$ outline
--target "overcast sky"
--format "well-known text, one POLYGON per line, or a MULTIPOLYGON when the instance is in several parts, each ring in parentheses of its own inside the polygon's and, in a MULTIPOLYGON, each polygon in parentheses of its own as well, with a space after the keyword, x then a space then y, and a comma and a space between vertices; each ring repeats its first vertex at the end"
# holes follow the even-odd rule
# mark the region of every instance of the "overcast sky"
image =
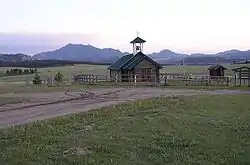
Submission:
MULTIPOLYGON (((140 36, 147 41, 144 49, 148 52, 156 52, 162 49, 169 49, 179 52, 202 52, 211 53, 231 49, 239 49, 243 50, 250 49, 250 0, 0 0, 0 32, 9 33, 30 33, 29 36, 37 34, 42 35, 55 34, 53 40, 56 43, 61 41, 77 43, 90 44, 100 47, 110 47, 119 49, 123 51, 131 51, 131 47, 129 43, 136 35, 137 29, 140 33, 140 36), (67 34, 63 39, 59 37, 61 34, 67 34)), ((41 42, 46 42, 42 39, 41 42)))

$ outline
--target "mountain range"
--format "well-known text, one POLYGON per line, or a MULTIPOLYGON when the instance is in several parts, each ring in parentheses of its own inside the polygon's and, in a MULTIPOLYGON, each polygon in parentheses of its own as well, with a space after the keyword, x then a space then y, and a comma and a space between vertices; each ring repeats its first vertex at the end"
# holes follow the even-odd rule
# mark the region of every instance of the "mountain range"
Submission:
MULTIPOLYGON (((27 55, 23 54, 0 54, 0 61, 12 61, 35 60, 46 60, 51 59, 58 60, 81 61, 97 62, 106 63, 111 63, 124 55, 129 53, 127 52, 122 52, 116 49, 108 48, 101 49, 90 45, 72 44, 71 43, 53 51, 49 51, 36 54, 32 56, 27 55)), ((187 64, 208 64, 229 63, 235 61, 250 59, 250 50, 244 51, 234 49, 232 50, 221 52, 214 54, 204 54, 200 53, 192 54, 187 54, 177 53, 167 49, 161 51, 156 53, 148 54, 151 58, 158 62, 162 64, 180 64, 184 62, 187 64)))

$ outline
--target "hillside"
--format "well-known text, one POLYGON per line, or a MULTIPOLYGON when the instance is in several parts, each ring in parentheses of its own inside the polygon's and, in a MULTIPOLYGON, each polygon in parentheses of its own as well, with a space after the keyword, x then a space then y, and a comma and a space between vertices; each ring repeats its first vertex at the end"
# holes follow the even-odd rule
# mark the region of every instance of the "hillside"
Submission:
MULTIPOLYGON (((216 56, 207 56, 203 55, 205 56, 194 56, 196 57, 190 56, 185 58, 184 61, 185 64, 188 65, 209 65, 218 64, 227 63, 231 63, 233 62, 229 60, 222 57, 216 56)), ((182 61, 178 61, 181 63, 184 62, 182 61)))
MULTIPOLYGON (((40 60, 44 60, 51 59, 60 60, 83 61, 111 63, 118 59, 120 57, 128 53, 124 53, 118 50, 113 49, 109 48, 101 49, 90 45, 72 44, 67 45, 54 51, 45 52, 34 55, 33 57, 40 60)), ((240 60, 250 58, 250 51, 230 50, 231 51, 220 52, 216 54, 204 54, 200 53, 192 54, 187 54, 177 53, 167 49, 150 54, 148 55, 156 61, 162 64, 180 64, 184 59, 186 64, 207 64, 228 63, 234 60, 240 60)))
POLYGON ((90 45, 73 44, 69 44, 67 45, 54 51, 45 52, 34 55, 33 57, 40 60, 54 59, 58 60, 62 60, 81 61, 102 62, 112 62, 116 60, 121 57, 124 53, 121 52, 121 51, 109 48, 101 49, 95 47, 90 45))
POLYGON ((28 55, 22 54, 0 54, 0 61, 5 62, 5 61, 12 62, 18 62, 27 60, 31 60, 34 58, 28 55))
MULTIPOLYGON (((0 54, 0 61, 3 65, 4 62, 16 62, 30 60, 55 60, 74 61, 78 61, 90 63, 112 63, 125 54, 128 54, 128 52, 122 52, 118 50, 110 48, 106 48, 102 49, 89 45, 73 44, 68 44, 53 51, 44 52, 33 55, 35 56, 30 56, 23 54, 0 54)), ((235 49, 214 54, 205 54, 201 53, 191 54, 187 54, 177 53, 167 49, 161 50, 163 51, 153 53, 148 55, 156 61, 162 64, 182 64, 184 59, 185 64, 200 65, 210 64, 227 63, 237 62, 250 59, 250 50, 244 51, 237 50, 235 49)))
POLYGON ((165 49, 157 53, 153 53, 149 55, 152 58, 158 61, 178 60, 182 59, 189 56, 187 55, 189 54, 185 54, 177 53, 167 49, 165 49))
POLYGON ((226 52, 222 52, 215 54, 218 56, 223 57, 227 59, 236 59, 240 60, 241 59, 243 60, 250 59, 250 50, 244 51, 237 50, 233 49, 235 50, 224 51, 226 52))

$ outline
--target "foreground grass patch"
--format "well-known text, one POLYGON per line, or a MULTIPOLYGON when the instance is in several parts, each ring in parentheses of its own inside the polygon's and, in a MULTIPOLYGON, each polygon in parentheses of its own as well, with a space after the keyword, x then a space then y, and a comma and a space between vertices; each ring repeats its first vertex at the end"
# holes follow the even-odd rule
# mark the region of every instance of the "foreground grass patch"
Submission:
POLYGON ((190 164, 249 164, 250 148, 249 122, 250 120, 249 95, 233 95, 229 96, 206 96, 184 97, 159 98, 129 103, 99 110, 96 110, 85 113, 57 118, 24 125, 2 130, 0 130, 0 164, 20 165, 39 164, 53 165, 80 164, 125 164, 190 164))

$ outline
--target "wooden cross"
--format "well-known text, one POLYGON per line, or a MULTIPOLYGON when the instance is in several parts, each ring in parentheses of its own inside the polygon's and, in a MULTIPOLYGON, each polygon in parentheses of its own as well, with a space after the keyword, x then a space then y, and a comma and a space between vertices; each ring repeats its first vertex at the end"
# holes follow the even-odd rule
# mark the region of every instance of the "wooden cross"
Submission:
POLYGON ((139 31, 137 31, 137 37, 139 37, 139 31))

